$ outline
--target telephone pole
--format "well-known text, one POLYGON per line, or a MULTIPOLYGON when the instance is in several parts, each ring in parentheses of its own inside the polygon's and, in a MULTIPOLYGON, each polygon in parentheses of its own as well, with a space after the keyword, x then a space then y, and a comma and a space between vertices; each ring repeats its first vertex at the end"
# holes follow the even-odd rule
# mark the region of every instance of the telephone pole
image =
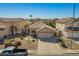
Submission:
POLYGON ((70 46, 71 44, 70 48, 72 49, 72 44, 73 32, 73 26, 74 28, 73 22, 75 19, 75 14, 76 4, 74 2, 73 11, 73 16, 71 26, 71 31, 72 29, 71 34, 72 34, 71 38, 72 36, 71 41, 71 43, 70 46))

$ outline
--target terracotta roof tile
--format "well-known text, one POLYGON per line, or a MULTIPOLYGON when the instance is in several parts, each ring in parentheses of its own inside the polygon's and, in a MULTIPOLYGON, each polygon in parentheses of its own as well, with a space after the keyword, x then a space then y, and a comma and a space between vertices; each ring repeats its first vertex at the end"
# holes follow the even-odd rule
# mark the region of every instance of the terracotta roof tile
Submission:
POLYGON ((73 19, 74 18, 63 18, 55 21, 58 23, 65 23, 73 19))

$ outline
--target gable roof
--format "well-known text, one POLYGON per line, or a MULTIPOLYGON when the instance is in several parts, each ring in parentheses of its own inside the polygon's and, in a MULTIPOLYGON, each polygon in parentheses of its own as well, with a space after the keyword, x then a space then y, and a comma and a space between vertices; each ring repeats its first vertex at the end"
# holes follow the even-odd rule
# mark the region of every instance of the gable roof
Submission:
POLYGON ((29 28, 39 28, 47 25, 45 24, 41 21, 37 21, 39 22, 35 22, 34 24, 29 25, 29 28))
POLYGON ((50 28, 48 29, 53 30, 55 29, 47 25, 42 22, 39 21, 29 26, 29 28, 36 28, 36 31, 38 31, 44 28, 50 28))

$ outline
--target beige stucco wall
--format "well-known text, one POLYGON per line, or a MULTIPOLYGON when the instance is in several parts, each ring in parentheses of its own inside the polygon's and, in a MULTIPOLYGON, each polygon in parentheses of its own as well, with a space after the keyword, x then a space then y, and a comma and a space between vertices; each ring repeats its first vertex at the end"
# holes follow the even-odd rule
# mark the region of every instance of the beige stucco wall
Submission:
POLYGON ((61 31, 65 29, 65 24, 57 23, 56 24, 56 30, 57 28, 60 32, 61 31))
POLYGON ((74 25, 74 27, 79 27, 79 22, 75 22, 74 25))
POLYGON ((74 31, 72 32, 64 32, 65 34, 63 35, 67 38, 79 38, 79 31, 74 31))
POLYGON ((50 33, 54 31, 47 28, 44 28, 38 31, 36 32, 39 33, 43 32, 41 33, 46 32, 44 33, 49 32, 50 32, 50 33))
POLYGON ((47 28, 44 28, 36 32, 37 34, 37 38, 41 33, 46 34, 52 34, 53 37, 54 33, 53 30, 51 30, 47 28))
POLYGON ((0 38, 4 36, 5 35, 9 35, 10 33, 10 27, 12 24, 17 27, 17 33, 21 33, 24 28, 23 23, 24 22, 18 21, 16 22, 0 22, 0 26, 5 26, 5 30, 1 31, 0 32, 0 38))
POLYGON ((3 37, 5 35, 9 35, 10 33, 9 28, 11 24, 12 23, 0 23, 0 26, 4 26, 6 28, 2 31, 0 31, 0 37, 3 37))
POLYGON ((21 33, 23 28, 22 24, 19 22, 14 22, 13 25, 17 27, 17 33, 21 33))

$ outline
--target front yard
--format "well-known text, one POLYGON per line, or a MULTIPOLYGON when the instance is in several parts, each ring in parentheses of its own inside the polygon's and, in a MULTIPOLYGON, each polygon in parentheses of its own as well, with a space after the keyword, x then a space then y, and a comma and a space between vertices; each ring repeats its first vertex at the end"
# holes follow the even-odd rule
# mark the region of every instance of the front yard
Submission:
POLYGON ((38 45, 38 43, 36 39, 35 42, 32 42, 33 38, 32 40, 28 40, 27 38, 27 41, 24 37, 24 39, 18 38, 13 39, 11 40, 19 41, 23 44, 18 48, 25 48, 29 50, 36 50, 38 45))
MULTIPOLYGON (((19 37, 15 37, 17 38, 11 38, 7 40, 12 40, 19 41, 23 44, 17 48, 25 48, 29 50, 37 50, 38 43, 37 40, 32 39, 34 38, 29 37, 29 39, 25 39, 28 38, 28 37, 22 39, 19 37)), ((0 44, 0 49, 3 49, 4 48, 4 44, 0 44)))

